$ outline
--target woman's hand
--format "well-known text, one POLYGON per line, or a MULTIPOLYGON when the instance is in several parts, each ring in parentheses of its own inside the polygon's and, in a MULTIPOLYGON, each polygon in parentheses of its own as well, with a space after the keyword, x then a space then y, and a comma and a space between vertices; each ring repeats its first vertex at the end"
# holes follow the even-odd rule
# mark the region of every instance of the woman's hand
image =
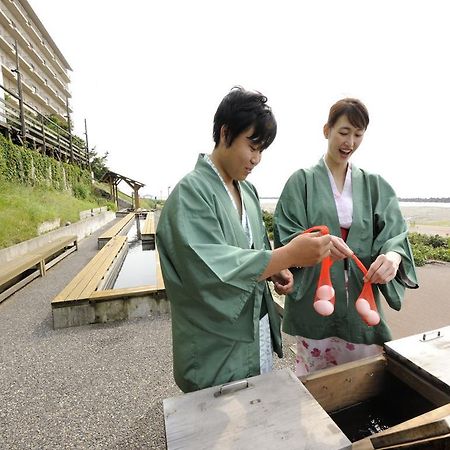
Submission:
POLYGON ((274 289, 278 295, 283 295, 290 294, 293 290, 294 285, 294 281, 292 273, 288 269, 284 269, 279 272, 271 277, 271 280, 274 284, 274 289))
POLYGON ((385 254, 380 254, 372 264, 368 270, 367 275, 364 277, 364 281, 368 281, 375 284, 385 284, 395 278, 398 268, 401 262, 401 256, 397 253, 392 251, 385 254))
POLYGON ((332 235, 331 236, 331 258, 333 262, 348 258, 352 256, 353 252, 348 246, 342 238, 332 235))

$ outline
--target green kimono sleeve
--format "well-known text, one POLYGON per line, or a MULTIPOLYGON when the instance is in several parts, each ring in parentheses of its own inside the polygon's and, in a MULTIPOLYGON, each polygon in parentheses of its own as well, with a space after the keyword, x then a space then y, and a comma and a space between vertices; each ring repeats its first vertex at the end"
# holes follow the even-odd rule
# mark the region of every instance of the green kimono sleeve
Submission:
POLYGON ((169 299, 176 306, 177 314, 185 314, 189 322, 206 331, 224 337, 251 342, 254 338, 254 316, 259 310, 265 285, 264 281, 258 281, 270 261, 271 251, 250 249, 244 232, 234 209, 227 209, 221 199, 213 195, 191 179, 180 183, 174 191, 163 209, 157 229, 157 243, 161 258, 163 275, 169 299), (246 326, 240 326, 242 321, 248 322, 246 326))
MULTIPOLYGON (((287 181, 277 204, 274 215, 274 245, 276 249, 287 244, 293 239, 311 226, 306 209, 306 185, 305 172, 303 169, 294 173, 287 181)), ((290 268, 295 280, 293 292, 289 296, 290 300, 296 302, 303 298, 310 289, 311 285, 315 284, 317 278, 320 271, 320 264, 307 270, 297 267, 290 268)), ((316 223, 313 225, 320 225, 324 222, 316 223)))
POLYGON ((374 226, 376 231, 371 253, 372 260, 374 260, 381 254, 385 254, 390 251, 398 253, 402 259, 396 276, 390 283, 377 285, 389 306, 396 310, 400 310, 405 291, 405 288, 418 288, 417 278, 413 256, 408 237, 408 231, 406 223, 402 215, 396 195, 391 186, 382 177, 376 177, 377 185, 375 191, 379 195, 374 208, 374 226))

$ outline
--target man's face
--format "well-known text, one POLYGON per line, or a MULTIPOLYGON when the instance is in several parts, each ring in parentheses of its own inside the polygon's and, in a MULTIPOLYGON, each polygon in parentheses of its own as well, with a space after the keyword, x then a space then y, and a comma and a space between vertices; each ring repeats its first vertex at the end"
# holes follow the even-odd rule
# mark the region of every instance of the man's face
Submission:
POLYGON ((228 176, 232 179, 242 181, 246 179, 247 177, 261 160, 262 152, 259 146, 255 144, 249 139, 252 135, 254 131, 252 127, 239 135, 226 150, 227 157, 224 163, 224 168, 228 176))

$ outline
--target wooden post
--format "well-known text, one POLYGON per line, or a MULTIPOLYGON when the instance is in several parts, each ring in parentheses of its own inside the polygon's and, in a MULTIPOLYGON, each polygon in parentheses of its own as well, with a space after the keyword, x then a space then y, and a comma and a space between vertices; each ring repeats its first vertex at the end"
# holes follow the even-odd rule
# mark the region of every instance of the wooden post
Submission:
POLYGON ((135 210, 138 210, 140 206, 139 197, 139 186, 134 185, 134 196, 135 210))

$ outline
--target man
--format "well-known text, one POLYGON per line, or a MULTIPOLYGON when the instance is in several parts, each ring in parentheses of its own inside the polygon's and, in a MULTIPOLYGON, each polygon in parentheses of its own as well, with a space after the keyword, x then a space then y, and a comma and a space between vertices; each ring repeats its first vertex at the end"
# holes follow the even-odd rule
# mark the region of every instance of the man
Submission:
POLYGON ((162 211, 157 230, 157 243, 167 295, 171 303, 174 375, 178 385, 184 393, 256 375, 272 369, 272 349, 282 358, 280 323, 266 280, 270 278, 279 294, 287 294, 293 289, 293 277, 288 267, 315 265, 330 253, 330 236, 302 235, 294 238, 288 246, 272 251, 264 227, 258 196, 255 188, 245 180, 260 161, 262 152, 271 145, 276 135, 277 124, 265 96, 236 87, 220 103, 215 115, 213 133, 215 145, 211 155, 200 154, 194 170, 185 176, 173 190, 162 211))

